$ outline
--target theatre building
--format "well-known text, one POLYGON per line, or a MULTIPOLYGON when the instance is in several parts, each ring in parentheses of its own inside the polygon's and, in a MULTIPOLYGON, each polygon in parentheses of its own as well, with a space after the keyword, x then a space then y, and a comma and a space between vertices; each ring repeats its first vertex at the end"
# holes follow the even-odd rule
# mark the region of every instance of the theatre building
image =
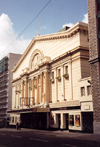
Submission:
POLYGON ((92 131, 93 127, 93 111, 91 89, 90 68, 88 63, 89 57, 89 53, 88 30, 88 25, 84 23, 78 22, 73 27, 69 28, 67 27, 56 33, 47 35, 39 36, 39 35, 34 38, 33 39, 20 59, 13 69, 12 71, 13 75, 12 86, 13 84, 12 91, 12 109, 7 112, 10 113, 11 120, 10 124, 15 125, 17 121, 21 123, 22 127, 46 129, 53 128, 57 129, 61 129, 81 131, 92 131))

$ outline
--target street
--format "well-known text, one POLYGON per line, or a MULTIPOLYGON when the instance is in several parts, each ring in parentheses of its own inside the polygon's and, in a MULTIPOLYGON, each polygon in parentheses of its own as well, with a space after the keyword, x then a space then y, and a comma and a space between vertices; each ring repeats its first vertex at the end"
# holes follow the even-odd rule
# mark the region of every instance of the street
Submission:
POLYGON ((79 133, 75 133, 64 131, 52 131, 40 130, 22 129, 17 131, 16 129, 5 128, 1 128, 0 131, 0 147, 56 147, 76 147, 100 147, 100 135, 88 134, 79 133))

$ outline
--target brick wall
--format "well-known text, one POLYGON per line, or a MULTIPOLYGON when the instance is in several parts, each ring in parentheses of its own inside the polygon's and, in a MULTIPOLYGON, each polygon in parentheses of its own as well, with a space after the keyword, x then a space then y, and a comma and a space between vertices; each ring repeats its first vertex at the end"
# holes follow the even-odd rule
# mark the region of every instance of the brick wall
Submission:
POLYGON ((88 6, 88 20, 89 36, 89 53, 90 57, 89 58, 91 59, 89 59, 91 71, 92 86, 92 90, 93 104, 94 120, 94 122, 100 122, 100 81, 99 83, 100 79, 100 73, 99 75, 100 65, 98 52, 97 39, 97 33, 96 14, 97 13, 96 10, 95 0, 87 0, 88 6))

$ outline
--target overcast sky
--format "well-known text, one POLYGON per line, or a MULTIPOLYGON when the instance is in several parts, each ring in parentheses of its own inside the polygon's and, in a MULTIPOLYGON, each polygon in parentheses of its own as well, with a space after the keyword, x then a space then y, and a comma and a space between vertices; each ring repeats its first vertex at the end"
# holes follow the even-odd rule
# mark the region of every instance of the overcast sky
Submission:
MULTIPOLYGON (((33 38, 37 35, 38 27, 38 16, 33 22, 21 36, 8 48, 7 48, 16 38, 27 26, 36 16, 41 10, 49 1, 50 0, 0 0, 0 58, 5 55, 9 52, 18 53, 23 53, 29 44, 32 39, 33 38)), ((39 16, 39 34, 42 35, 49 34, 57 32, 65 26, 71 26, 80 21, 80 22, 84 22, 88 23, 87 10, 87 0, 51 0, 49 4, 47 6, 42 12, 39 16)))

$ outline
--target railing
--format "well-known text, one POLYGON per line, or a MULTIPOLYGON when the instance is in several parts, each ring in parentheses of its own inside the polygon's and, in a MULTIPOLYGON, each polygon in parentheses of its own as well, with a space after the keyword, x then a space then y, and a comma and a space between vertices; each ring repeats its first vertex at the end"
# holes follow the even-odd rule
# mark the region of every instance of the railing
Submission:
POLYGON ((0 112, 0 115, 6 115, 6 114, 5 110, 4 112, 0 112))
POLYGON ((7 113, 0 113, 0 117, 1 115, 2 117, 7 115, 5 114, 7 113))
POLYGON ((8 72, 6 71, 2 71, 2 73, 0 73, 0 78, 5 77, 3 76, 8 76, 8 72))
POLYGON ((0 78, 0 82, 4 82, 8 81, 8 75, 5 77, 0 78))
MULTIPOLYGON (((6 85, 4 89, 4 87, 2 88, 0 88, 0 93, 6 92, 8 89, 6 85)), ((3 94, 2 93, 2 95, 3 95, 3 94)))
POLYGON ((0 98, 7 98, 8 96, 8 94, 6 93, 0 93, 0 98))
POLYGON ((8 103, 8 99, 6 98, 7 99, 1 98, 0 99, 0 104, 7 103, 8 103))
POLYGON ((35 105, 35 102, 34 97, 21 97, 20 100, 20 106, 25 106, 30 107, 31 105, 35 105))
POLYGON ((5 90, 3 89, 8 90, 8 85, 6 84, 4 84, 0 86, 0 91, 1 91, 5 90))
POLYGON ((7 109, 7 106, 0 106, 0 109, 7 109))

